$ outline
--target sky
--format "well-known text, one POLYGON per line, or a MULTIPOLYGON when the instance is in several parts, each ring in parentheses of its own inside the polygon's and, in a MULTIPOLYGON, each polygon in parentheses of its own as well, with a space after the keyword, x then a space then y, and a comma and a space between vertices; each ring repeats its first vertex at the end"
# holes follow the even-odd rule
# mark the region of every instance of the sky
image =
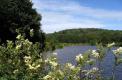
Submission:
POLYGON ((49 33, 51 33, 67 29, 80 28, 100 28, 107 29, 118 30, 122 30, 122 0, 32 0, 33 4, 34 4, 33 7, 34 8, 38 11, 38 13, 42 15, 42 19, 41 24, 42 24, 41 28, 44 32, 49 33))

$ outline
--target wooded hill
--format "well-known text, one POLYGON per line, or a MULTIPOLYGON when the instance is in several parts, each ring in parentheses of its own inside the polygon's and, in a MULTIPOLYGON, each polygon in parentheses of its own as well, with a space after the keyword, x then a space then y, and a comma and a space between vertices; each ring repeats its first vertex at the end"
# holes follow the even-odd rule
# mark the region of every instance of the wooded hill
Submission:
POLYGON ((52 41, 52 39, 59 43, 86 43, 91 45, 95 45, 97 43, 101 43, 106 44, 114 42, 118 45, 122 45, 122 31, 118 30, 109 30, 105 29, 89 28, 80 28, 78 29, 71 29, 63 30, 58 32, 52 33, 46 35, 48 40, 51 39, 52 41))

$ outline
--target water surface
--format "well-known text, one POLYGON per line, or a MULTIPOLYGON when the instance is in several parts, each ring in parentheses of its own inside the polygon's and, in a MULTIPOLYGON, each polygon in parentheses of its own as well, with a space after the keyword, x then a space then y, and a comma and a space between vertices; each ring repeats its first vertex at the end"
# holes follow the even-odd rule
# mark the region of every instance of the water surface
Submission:
MULTIPOLYGON (((58 61, 61 65, 62 64, 69 62, 75 65, 76 64, 75 57, 77 55, 83 53, 88 50, 90 49, 94 50, 92 49, 96 49, 96 47, 94 46, 71 46, 69 47, 65 47, 62 49, 58 49, 55 51, 59 54, 57 55, 58 61)), ((106 78, 106 76, 111 76, 112 74, 112 69, 114 61, 114 57, 112 53, 112 52, 109 51, 104 59, 102 63, 102 67, 104 68, 103 74, 106 78)), ((117 69, 115 73, 116 73, 116 76, 117 80, 122 80, 122 64, 118 66, 117 65, 117 69)), ((115 49, 117 48, 112 48, 115 49)))

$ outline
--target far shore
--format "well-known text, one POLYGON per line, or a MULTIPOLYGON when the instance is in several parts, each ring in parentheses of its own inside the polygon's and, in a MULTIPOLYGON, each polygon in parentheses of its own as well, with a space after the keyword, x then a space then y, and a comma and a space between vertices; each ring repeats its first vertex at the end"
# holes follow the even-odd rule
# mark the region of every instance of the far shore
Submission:
MULTIPOLYGON (((57 48, 60 48, 72 46, 96 46, 96 44, 83 43, 58 43, 57 47, 58 46, 57 48)), ((115 47, 119 47, 122 46, 118 44, 116 45, 115 46, 115 47)), ((104 46, 107 46, 107 44, 104 44, 104 46)))

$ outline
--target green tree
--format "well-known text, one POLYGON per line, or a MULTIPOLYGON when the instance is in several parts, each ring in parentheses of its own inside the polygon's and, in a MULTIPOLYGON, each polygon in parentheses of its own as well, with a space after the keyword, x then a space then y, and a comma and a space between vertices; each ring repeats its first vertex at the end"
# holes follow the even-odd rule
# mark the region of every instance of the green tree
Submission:
POLYGON ((69 29, 57 32, 56 33, 46 34, 46 36, 55 39, 53 40, 57 40, 57 42, 62 43, 84 43, 92 45, 95 45, 97 43, 103 43, 101 44, 105 45, 109 43, 115 42, 117 46, 118 46, 122 45, 121 39, 122 41, 122 37, 121 34, 122 36, 122 31, 114 30, 101 29, 93 28, 88 28, 84 29, 80 28, 82 29, 69 29))
POLYGON ((4 42, 5 44, 6 40, 11 40, 15 41, 17 33, 16 34, 16 29, 19 29, 20 31, 20 33, 24 33, 26 37, 27 38, 31 41, 35 43, 35 42, 39 42, 41 43, 41 47, 44 47, 44 34, 40 29, 41 24, 40 23, 42 16, 38 14, 36 10, 31 7, 33 6, 32 2, 29 1, 31 0, 0 0, 0 38, 2 43, 4 42), (34 34, 32 38, 29 34, 29 30, 32 29, 33 29, 34 34))

